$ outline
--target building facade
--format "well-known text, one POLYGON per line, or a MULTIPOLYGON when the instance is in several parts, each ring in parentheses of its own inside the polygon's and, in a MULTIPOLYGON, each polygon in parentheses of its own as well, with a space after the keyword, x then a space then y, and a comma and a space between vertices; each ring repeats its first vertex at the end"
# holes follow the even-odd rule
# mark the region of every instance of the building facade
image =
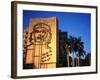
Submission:
MULTIPOLYGON (((29 24, 29 25, 25 30, 24 28, 23 35, 23 64, 24 62, 23 66, 27 65, 26 67, 26 68, 29 67, 28 65, 31 65, 31 68, 55 68, 56 66, 56 59, 57 47, 56 49, 57 44, 56 39, 57 39, 56 22, 56 17, 51 17, 47 18, 34 18, 30 19, 29 24)), ((23 67, 24 68, 25 70, 25 67, 23 67)))

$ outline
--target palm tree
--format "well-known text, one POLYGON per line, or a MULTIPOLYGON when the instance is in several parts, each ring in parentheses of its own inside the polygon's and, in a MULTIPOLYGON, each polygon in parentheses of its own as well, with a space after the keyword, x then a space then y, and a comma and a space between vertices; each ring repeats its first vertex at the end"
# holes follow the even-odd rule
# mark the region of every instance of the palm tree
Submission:
POLYGON ((77 41, 77 37, 74 37, 74 50, 75 54, 74 52, 75 56, 75 60, 74 58, 75 66, 77 66, 78 62, 77 64, 77 60, 78 60, 76 56, 78 51, 78 48, 77 43, 78 45, 77 41))
POLYGON ((72 53, 72 66, 76 66, 75 65, 75 61, 77 61, 79 62, 76 62, 76 65, 79 66, 80 64, 80 58, 82 55, 83 57, 85 53, 84 48, 84 44, 81 39, 81 37, 77 38, 77 37, 70 36, 69 38, 70 42, 70 53, 72 53), (75 60, 75 57, 77 54, 78 51, 78 59, 76 58, 75 60))
POLYGON ((78 51, 78 62, 77 66, 80 66, 80 58, 82 55, 83 57, 85 53, 84 48, 84 44, 81 40, 81 37, 77 38, 76 39, 76 43, 75 43, 77 51, 78 51))
POLYGON ((68 68, 70 66, 70 62, 69 57, 70 57, 69 54, 72 54, 71 58, 72 56, 72 66, 76 66, 74 65, 80 66, 80 58, 82 55, 83 57, 85 53, 84 48, 84 44, 81 39, 81 37, 77 37, 79 38, 72 36, 67 37, 66 32, 63 32, 59 31, 59 62, 62 66, 66 66, 65 62, 66 63, 67 63, 68 68), (77 61, 76 63, 74 62, 77 61))
POLYGON ((69 51, 70 47, 68 41, 67 44, 65 44, 66 55, 67 63, 68 68, 70 65, 70 64, 69 60, 70 62, 69 57, 69 51))
POLYGON ((70 42, 69 40, 70 46, 70 53, 72 53, 72 66, 75 66, 74 56, 76 51, 75 50, 75 37, 71 36, 69 38, 70 42))

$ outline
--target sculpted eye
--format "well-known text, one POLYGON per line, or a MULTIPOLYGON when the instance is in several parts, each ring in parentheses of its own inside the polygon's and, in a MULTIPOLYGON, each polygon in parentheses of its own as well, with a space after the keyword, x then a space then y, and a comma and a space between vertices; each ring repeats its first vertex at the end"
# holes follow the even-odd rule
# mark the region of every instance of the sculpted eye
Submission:
POLYGON ((42 31, 42 33, 47 33, 44 31, 42 31))
POLYGON ((34 31, 37 33, 39 33, 39 31, 37 30, 34 31))

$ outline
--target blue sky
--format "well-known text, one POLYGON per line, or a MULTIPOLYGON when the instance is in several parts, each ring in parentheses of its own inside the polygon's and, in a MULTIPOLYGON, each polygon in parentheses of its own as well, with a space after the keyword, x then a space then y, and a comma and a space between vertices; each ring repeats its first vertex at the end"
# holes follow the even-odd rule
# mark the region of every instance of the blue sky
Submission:
POLYGON ((43 17, 41 18, 46 18, 54 16, 57 18, 58 24, 58 28, 62 30, 63 31, 68 32, 68 35, 76 36, 77 37, 81 36, 82 40, 84 43, 84 48, 86 52, 91 52, 91 46, 90 48, 91 44, 91 14, 85 13, 78 13, 64 12, 58 12, 44 11, 35 11, 27 10, 23 10, 23 26, 24 30, 27 26, 28 28, 29 23, 29 20, 32 18, 39 18, 43 17))

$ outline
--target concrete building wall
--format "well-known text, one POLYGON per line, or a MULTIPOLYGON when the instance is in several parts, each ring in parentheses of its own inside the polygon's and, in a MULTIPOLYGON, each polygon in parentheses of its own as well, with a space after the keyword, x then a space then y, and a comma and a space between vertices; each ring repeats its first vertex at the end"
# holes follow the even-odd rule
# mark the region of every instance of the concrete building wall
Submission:
POLYGON ((32 64, 36 67, 34 68, 52 68, 56 67, 56 52, 57 54, 56 46, 57 42, 56 44, 57 35, 56 37, 57 34, 56 31, 57 33, 56 29, 57 31, 56 26, 56 17, 51 17, 47 18, 34 18, 30 19, 29 23, 29 27, 28 28, 24 30, 23 37, 24 42, 23 40, 24 52, 25 52, 24 54, 24 58, 25 64, 32 64))

